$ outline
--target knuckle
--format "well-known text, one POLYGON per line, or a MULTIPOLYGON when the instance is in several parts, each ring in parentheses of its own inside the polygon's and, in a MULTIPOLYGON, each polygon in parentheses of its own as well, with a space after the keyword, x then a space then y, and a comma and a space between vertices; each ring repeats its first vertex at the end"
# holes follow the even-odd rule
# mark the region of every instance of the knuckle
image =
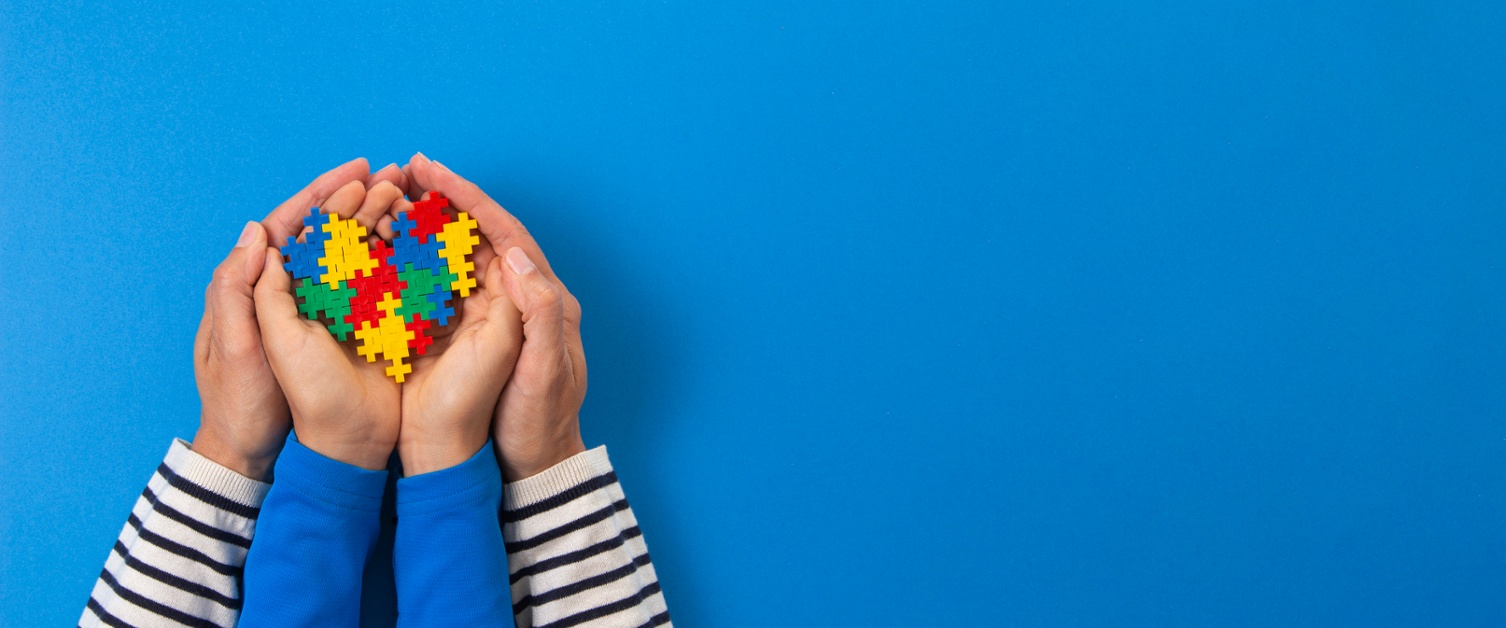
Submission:
POLYGON ((211 288, 217 291, 224 291, 228 289, 233 289, 236 281, 235 272, 232 264, 229 259, 214 270, 211 279, 211 288))
POLYGON ((222 298, 230 293, 230 284, 227 278, 220 276, 220 272, 217 270, 215 275, 211 281, 206 293, 206 299, 218 299, 222 298))
POLYGON ((238 363, 255 357, 260 348, 259 344, 250 334, 238 333, 236 334, 216 334, 214 338, 217 353, 222 356, 225 361, 238 363))
POLYGON ((562 306, 562 297, 560 291, 553 283, 546 281, 537 281, 532 288, 532 299, 536 308, 543 310, 559 310, 562 306))

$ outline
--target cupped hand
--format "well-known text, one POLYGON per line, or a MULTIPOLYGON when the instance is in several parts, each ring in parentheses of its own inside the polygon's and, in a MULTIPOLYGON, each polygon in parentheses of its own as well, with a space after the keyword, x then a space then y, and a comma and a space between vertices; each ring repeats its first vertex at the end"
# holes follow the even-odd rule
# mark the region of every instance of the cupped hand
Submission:
POLYGON ((328 171, 272 211, 261 223, 247 222, 234 248, 216 270, 205 295, 204 314, 195 339, 194 352, 195 379, 201 399, 200 425, 191 445, 196 452, 247 477, 266 481, 290 427, 290 409, 267 358, 257 320, 252 290, 263 273, 265 247, 298 233, 303 214, 342 187, 353 182, 407 186, 406 177, 395 164, 372 174, 365 159, 357 159, 328 171))
MULTIPOLYGON (((354 347, 337 342, 322 323, 301 317, 278 248, 265 248, 263 258, 264 267, 254 292, 256 314, 271 368, 290 405, 294 432, 302 444, 327 457, 371 470, 383 469, 398 437, 400 425, 400 386, 386 375, 383 362, 370 362, 356 353, 354 347)), ((350 182, 331 195, 323 206, 324 211, 355 220, 370 231, 403 195, 393 179, 383 179, 367 191, 361 181, 350 182)))
MULTIPOLYGON (((507 481, 515 481, 537 474, 586 449, 579 430, 579 412, 586 390, 586 366, 580 335, 581 307, 550 268, 541 250, 522 224, 475 185, 418 153, 403 168, 409 198, 417 198, 426 191, 439 191, 449 198, 452 207, 475 218, 483 237, 474 255, 479 281, 487 286, 489 294, 498 285, 521 314, 523 342, 510 380, 506 380, 493 417, 494 444, 507 481)), ((482 347, 489 351, 506 352, 506 345, 482 347)))
POLYGON ((459 318, 448 335, 437 337, 424 355, 412 360, 413 370, 403 385, 401 429, 398 448, 405 475, 411 476, 447 468, 468 460, 486 443, 499 396, 514 368, 522 342, 522 325, 519 314, 503 289, 501 273, 492 267, 478 274, 484 279, 460 304, 459 318))

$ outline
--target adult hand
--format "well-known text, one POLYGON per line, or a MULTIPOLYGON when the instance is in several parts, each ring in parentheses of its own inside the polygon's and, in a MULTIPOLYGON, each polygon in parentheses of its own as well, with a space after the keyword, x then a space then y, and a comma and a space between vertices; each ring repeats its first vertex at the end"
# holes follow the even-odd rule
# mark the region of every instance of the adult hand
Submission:
MULTIPOLYGON (((431 190, 443 193, 457 211, 465 211, 477 221, 483 238, 474 255, 479 281, 491 286, 499 284, 522 315, 523 341, 514 372, 503 389, 493 417, 494 445, 508 482, 532 476, 585 449, 580 433, 578 415, 586 390, 586 366, 579 330, 582 308, 550 268, 541 250, 520 222, 476 186, 437 163, 417 153, 403 169, 411 199, 431 190)), ((489 350, 506 351, 504 345, 489 350)))
MULTIPOLYGON (((369 362, 348 345, 337 342, 321 323, 300 317, 290 286, 291 280, 283 265, 279 249, 265 248, 263 258, 264 268, 254 291, 256 313, 272 370, 290 405, 294 429, 301 443, 318 453, 349 464, 372 470, 383 469, 399 435, 400 386, 387 376, 382 362, 369 362)), ((383 180, 367 191, 361 181, 350 182, 331 195, 322 208, 327 212, 354 219, 369 230, 403 194, 393 182, 383 180)))
POLYGON ((383 180, 405 188, 407 179, 395 164, 372 174, 365 159, 352 160, 322 175, 275 209, 261 223, 247 222, 234 248, 216 270, 205 295, 204 314, 194 342, 194 373, 201 400, 201 421, 191 449, 217 463, 252 479, 265 480, 287 435, 290 420, 289 407, 270 366, 262 344, 253 301, 253 287, 262 273, 267 242, 281 243, 286 237, 298 234, 307 210, 353 180, 375 184, 383 180))
POLYGON ((410 476, 448 468, 466 461, 486 443, 499 396, 515 365, 522 342, 521 317, 503 288, 502 275, 496 268, 498 261, 493 255, 488 268, 477 273, 483 280, 462 302, 451 333, 437 337, 425 354, 412 360, 413 371, 403 385, 401 426, 398 448, 405 474, 410 476))

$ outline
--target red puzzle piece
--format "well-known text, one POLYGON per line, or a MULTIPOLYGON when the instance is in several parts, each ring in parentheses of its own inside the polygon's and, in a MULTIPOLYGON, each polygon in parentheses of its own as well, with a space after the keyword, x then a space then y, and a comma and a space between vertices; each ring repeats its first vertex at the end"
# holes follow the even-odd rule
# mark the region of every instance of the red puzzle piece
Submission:
POLYGON ((407 215, 416 225, 412 233, 420 243, 432 242, 431 236, 443 231, 443 226, 450 221, 450 216, 441 210, 449 206, 448 199, 439 193, 431 191, 425 194, 423 199, 414 203, 413 210, 407 215))

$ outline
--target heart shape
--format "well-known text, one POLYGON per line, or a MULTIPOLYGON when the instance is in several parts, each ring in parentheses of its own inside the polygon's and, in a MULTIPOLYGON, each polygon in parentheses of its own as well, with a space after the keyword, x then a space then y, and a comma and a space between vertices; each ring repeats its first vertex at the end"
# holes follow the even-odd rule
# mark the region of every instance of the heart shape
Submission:
POLYGON ((392 362, 384 372, 400 383, 413 368, 403 360, 422 354, 433 341, 428 332, 432 326, 446 326, 455 314, 460 298, 467 297, 476 286, 474 262, 467 260, 478 243, 477 222, 461 211, 453 218, 443 211, 449 201, 439 192, 430 192, 413 204, 412 212, 400 212, 392 225, 395 235, 390 246, 382 240, 368 246, 367 229, 354 220, 323 213, 315 206, 303 222, 311 229, 300 243, 295 235, 281 249, 285 267, 299 283, 295 288, 300 315, 323 324, 342 343, 352 336, 362 343, 356 351, 373 363, 379 358, 392 362))

